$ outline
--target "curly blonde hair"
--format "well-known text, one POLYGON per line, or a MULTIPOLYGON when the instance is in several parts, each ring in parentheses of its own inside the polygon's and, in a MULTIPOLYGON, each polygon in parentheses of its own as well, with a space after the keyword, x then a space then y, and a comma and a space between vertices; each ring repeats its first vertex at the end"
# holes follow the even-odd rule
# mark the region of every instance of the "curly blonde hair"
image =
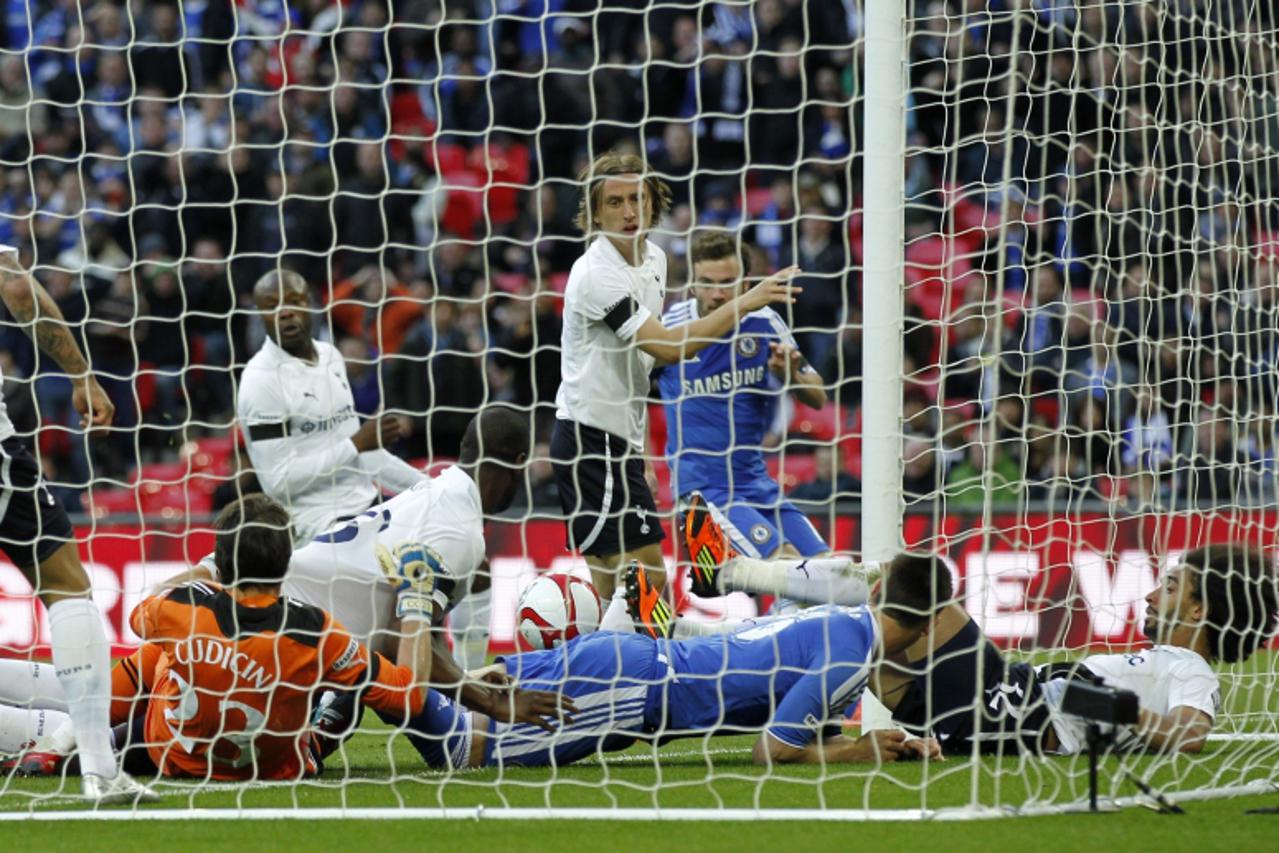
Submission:
POLYGON ((594 218, 590 213, 601 205, 600 194, 605 178, 631 174, 644 176, 646 194, 652 206, 651 222, 656 223, 662 214, 671 210, 672 196, 669 186, 660 178, 648 172, 644 160, 637 155, 609 151, 599 156, 578 175, 578 181, 587 187, 583 193, 574 222, 583 233, 589 236, 593 232, 594 218))

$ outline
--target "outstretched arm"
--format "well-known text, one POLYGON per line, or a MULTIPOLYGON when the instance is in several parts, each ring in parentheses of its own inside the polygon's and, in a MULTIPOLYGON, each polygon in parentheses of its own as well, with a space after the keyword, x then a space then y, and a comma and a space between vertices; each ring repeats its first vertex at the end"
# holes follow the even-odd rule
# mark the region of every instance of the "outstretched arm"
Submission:
POLYGON ((556 729, 552 721, 562 717, 567 723, 576 709, 571 699, 563 694, 550 691, 521 689, 505 672, 504 668, 487 667, 477 672, 478 678, 468 677, 457 664, 447 646, 441 628, 435 634, 432 687, 470 709, 507 723, 530 723, 552 733, 556 729))
POLYGON ((1139 712, 1137 732, 1149 749, 1159 751, 1167 750, 1188 753, 1197 753, 1201 752, 1212 729, 1213 719, 1200 710, 1186 706, 1171 708, 1165 716, 1142 708, 1139 712))
POLYGON ((942 760, 940 745, 932 738, 913 738, 900 730, 874 730, 857 738, 840 735, 815 740, 804 747, 797 747, 786 743, 766 731, 762 733, 753 750, 753 761, 758 765, 777 763, 838 763, 887 762, 927 756, 935 760, 942 760))
POLYGON ((803 289, 790 285, 791 278, 799 271, 798 267, 788 267, 705 316, 689 323, 668 329, 655 317, 648 317, 634 334, 635 343, 641 350, 654 357, 658 364, 673 364, 693 356, 734 328, 744 315, 770 304, 794 302, 803 289))
POLYGON ((95 378, 90 374, 88 366, 56 303, 36 280, 19 266, 16 251, 0 251, 0 298, 19 325, 32 325, 31 335, 39 350, 52 357, 61 369, 72 378, 74 386, 72 404, 82 416, 81 427, 109 425, 114 418, 114 406, 95 378))

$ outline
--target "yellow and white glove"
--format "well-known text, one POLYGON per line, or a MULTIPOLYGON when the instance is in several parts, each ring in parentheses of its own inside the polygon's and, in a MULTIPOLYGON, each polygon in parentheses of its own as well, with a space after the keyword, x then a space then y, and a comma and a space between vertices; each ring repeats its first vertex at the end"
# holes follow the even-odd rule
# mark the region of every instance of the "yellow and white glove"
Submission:
POLYGON ((430 621, 435 607, 434 597, 436 577, 444 572, 442 557, 430 547, 418 542, 404 541, 395 546, 393 550, 379 544, 375 546, 375 552, 380 566, 388 581, 396 587, 397 597, 396 616, 401 619, 430 621))

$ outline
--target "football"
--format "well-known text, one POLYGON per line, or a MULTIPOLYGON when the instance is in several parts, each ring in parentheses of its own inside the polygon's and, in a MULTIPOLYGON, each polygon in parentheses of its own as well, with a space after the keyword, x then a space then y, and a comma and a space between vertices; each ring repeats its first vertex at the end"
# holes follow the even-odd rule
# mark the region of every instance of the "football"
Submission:
POLYGON ((548 574, 540 577, 526 588, 520 598, 517 613, 516 645, 522 651, 538 650, 554 648, 578 635, 593 632, 599 628, 602 612, 600 600, 594 586, 588 582, 567 574, 548 574))

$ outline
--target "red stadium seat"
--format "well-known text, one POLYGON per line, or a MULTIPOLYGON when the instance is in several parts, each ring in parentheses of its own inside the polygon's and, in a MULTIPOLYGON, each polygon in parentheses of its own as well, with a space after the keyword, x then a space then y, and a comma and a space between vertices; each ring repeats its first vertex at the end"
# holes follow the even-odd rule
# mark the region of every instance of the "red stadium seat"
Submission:
POLYGON ((964 289, 974 273, 970 254, 952 239, 940 237, 928 237, 911 242, 906 248, 904 272, 907 286, 907 298, 920 308, 926 319, 938 319, 949 314, 962 298, 964 289))
POLYGON ((483 180, 470 172, 462 171, 447 175, 443 188, 447 191, 447 201, 440 222, 443 231, 469 239, 475 237, 477 227, 484 219, 484 204, 485 194, 482 188, 483 180))
POLYGON ((466 171, 466 164, 467 150, 463 146, 447 143, 433 142, 426 147, 425 156, 427 161, 443 179, 466 171))
POLYGON ((191 467, 187 461, 177 461, 175 462, 149 463, 134 470, 130 476, 130 482, 136 486, 140 486, 145 483, 171 484, 184 482, 190 475, 191 467))
POLYGON ((156 366, 149 362, 140 362, 134 380, 134 389, 137 399, 139 411, 146 412, 154 409, 156 397, 156 366))
POLYGON ((647 407, 648 419, 648 444, 650 454, 654 456, 664 456, 668 437, 665 408, 662 404, 651 404, 647 407))
POLYGON ((194 471, 224 474, 230 471, 238 442, 236 434, 231 435, 203 437, 188 443, 184 454, 194 471))
POLYGON ((864 212, 861 199, 859 198, 854 201, 854 205, 848 221, 849 237, 854 266, 860 267, 864 259, 864 212))
POLYGON ((484 203, 491 223, 499 225, 513 221, 519 214, 519 195, 523 187, 528 186, 531 171, 529 150, 526 146, 512 143, 505 145, 494 144, 474 147, 467 158, 467 166, 487 187, 484 203))
POLYGON ((524 291, 528 285, 529 279, 526 275, 519 273, 495 273, 490 277, 490 281, 496 288, 509 293, 520 293, 524 291))
POLYGON ((770 476, 776 479, 784 492, 788 492, 798 485, 813 481, 816 475, 816 460, 814 454, 792 453, 781 453, 769 455, 766 460, 770 476))
POLYGON ((757 220, 762 214, 772 199, 771 187, 757 187, 748 190, 746 196, 746 210, 747 218, 757 220))
POLYGON ((71 451, 71 432, 51 419, 44 417, 36 434, 38 451, 41 455, 62 458, 69 456, 71 451))
POLYGON ((141 512, 136 491, 131 488, 92 488, 83 493, 81 500, 85 513, 95 518, 100 518, 110 515, 128 515, 137 516, 141 512))
POLYGON ((844 463, 849 472, 860 479, 862 470, 863 413, 861 407, 856 407, 846 421, 844 436, 839 443, 844 463))
POLYGON ((180 518, 190 515, 208 515, 212 508, 211 492, 193 488, 188 484, 174 484, 162 486, 154 483, 145 483, 138 489, 138 498, 144 515, 166 518, 180 518))
POLYGON ((801 436, 813 442, 831 442, 840 434, 840 411, 834 402, 828 402, 821 410, 815 410, 806 406, 796 406, 795 413, 788 427, 788 435, 801 436))

